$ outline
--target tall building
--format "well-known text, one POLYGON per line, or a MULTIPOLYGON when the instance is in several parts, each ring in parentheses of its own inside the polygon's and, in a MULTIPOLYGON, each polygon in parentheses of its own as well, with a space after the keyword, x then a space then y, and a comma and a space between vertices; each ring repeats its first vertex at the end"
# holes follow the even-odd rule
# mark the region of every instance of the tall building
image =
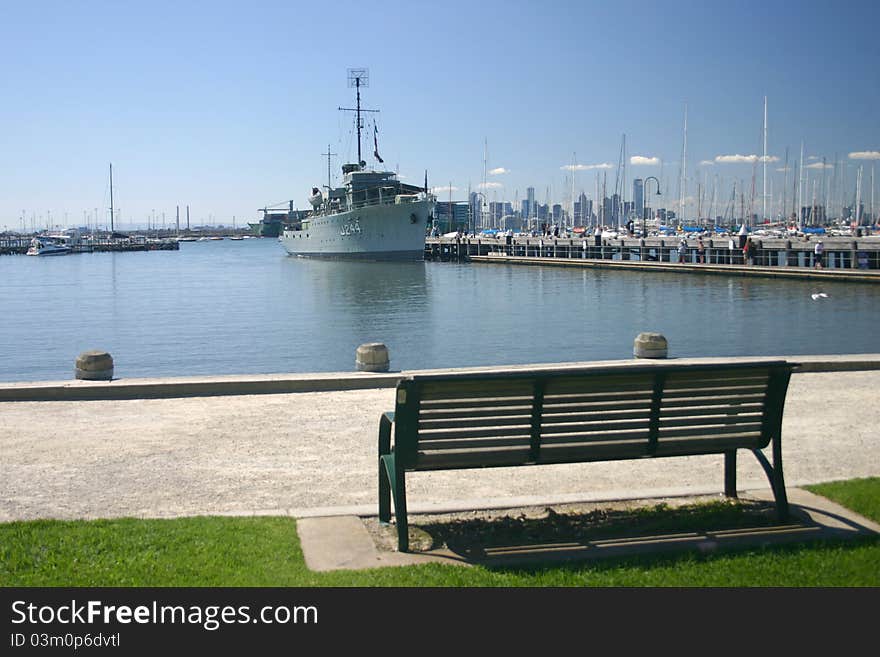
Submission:
POLYGON ((633 200, 635 211, 640 218, 644 215, 644 180, 640 178, 633 179, 633 200))
POLYGON ((575 202, 573 207, 574 215, 573 219, 575 225, 589 225, 592 207, 591 202, 587 198, 583 191, 575 202))
POLYGON ((460 229, 464 230, 468 230, 469 208, 468 202, 459 201, 447 202, 436 202, 434 209, 435 226, 443 233, 450 232, 460 229))
POLYGON ((529 218, 537 216, 537 209, 535 203, 535 187, 528 187, 527 192, 528 214, 525 214, 524 217, 529 218))
POLYGON ((482 209, 482 195, 476 192, 471 192, 469 199, 469 213, 470 217, 469 221, 470 225, 469 227, 471 231, 478 231, 483 228, 481 215, 482 209))

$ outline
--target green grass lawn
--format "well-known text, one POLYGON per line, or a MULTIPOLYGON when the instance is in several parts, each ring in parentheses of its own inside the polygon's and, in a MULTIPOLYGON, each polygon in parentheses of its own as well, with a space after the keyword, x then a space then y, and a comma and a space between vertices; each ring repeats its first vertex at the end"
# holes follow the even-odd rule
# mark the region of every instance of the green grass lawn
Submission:
MULTIPOLYGON (((163 520, 32 521, 0 523, 0 586, 47 586, 450 586, 454 587, 493 586, 880 586, 880 539, 872 537, 856 540, 784 546, 720 554, 688 554, 530 568, 482 568, 435 564, 314 574, 305 567, 293 519, 280 517, 199 517, 163 520)), ((806 487, 880 523, 880 477, 806 487)))

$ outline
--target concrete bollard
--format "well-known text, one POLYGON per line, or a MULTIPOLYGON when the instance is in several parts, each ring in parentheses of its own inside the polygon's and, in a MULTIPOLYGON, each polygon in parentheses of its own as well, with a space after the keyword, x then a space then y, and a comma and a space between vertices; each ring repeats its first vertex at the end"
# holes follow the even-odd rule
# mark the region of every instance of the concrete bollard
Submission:
POLYGON ((668 352, 668 346, 666 338, 662 334, 650 332, 644 332, 637 335, 635 339, 633 353, 635 358, 657 358, 655 359, 667 358, 668 352))
POLYGON ((359 346, 356 351, 356 367, 358 371, 375 372, 388 372, 390 363, 389 354, 386 344, 380 343, 367 343, 359 346))
POLYGON ((75 364, 75 378, 85 380, 112 380, 114 368, 113 360, 110 354, 104 351, 96 350, 92 350, 81 353, 76 359, 75 364))

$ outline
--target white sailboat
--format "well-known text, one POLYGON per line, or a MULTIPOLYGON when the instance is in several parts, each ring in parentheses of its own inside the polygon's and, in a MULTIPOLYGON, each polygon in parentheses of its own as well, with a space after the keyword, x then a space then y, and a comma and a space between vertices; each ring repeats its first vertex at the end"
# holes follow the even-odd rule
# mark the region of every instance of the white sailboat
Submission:
MULTIPOLYGON (((401 183, 393 171, 367 170, 361 155, 361 112, 360 99, 360 88, 369 82, 366 69, 349 70, 349 81, 357 90, 356 120, 358 139, 358 162, 342 165, 343 185, 334 189, 328 184, 324 190, 314 187, 309 198, 312 210, 299 224, 284 229, 279 239, 289 254, 301 256, 358 257, 377 259, 421 259, 424 254, 425 235, 433 212, 435 200, 427 189, 427 173, 424 188, 401 183)), ((376 130, 374 126, 374 157, 381 165, 384 161, 379 157, 376 130)))

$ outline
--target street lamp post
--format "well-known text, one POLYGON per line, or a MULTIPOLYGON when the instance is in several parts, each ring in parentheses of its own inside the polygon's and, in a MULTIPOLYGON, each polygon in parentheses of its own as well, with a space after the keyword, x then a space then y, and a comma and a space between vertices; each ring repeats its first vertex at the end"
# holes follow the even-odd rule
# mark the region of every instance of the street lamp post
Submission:
MULTIPOLYGON (((660 186, 660 182, 656 177, 652 176, 648 176, 644 181, 644 196, 647 197, 648 183, 649 180, 654 180, 657 185, 657 191, 656 195, 661 196, 660 186)), ((646 209, 647 205, 643 200, 642 215, 642 238, 644 239, 646 236, 646 209)))

